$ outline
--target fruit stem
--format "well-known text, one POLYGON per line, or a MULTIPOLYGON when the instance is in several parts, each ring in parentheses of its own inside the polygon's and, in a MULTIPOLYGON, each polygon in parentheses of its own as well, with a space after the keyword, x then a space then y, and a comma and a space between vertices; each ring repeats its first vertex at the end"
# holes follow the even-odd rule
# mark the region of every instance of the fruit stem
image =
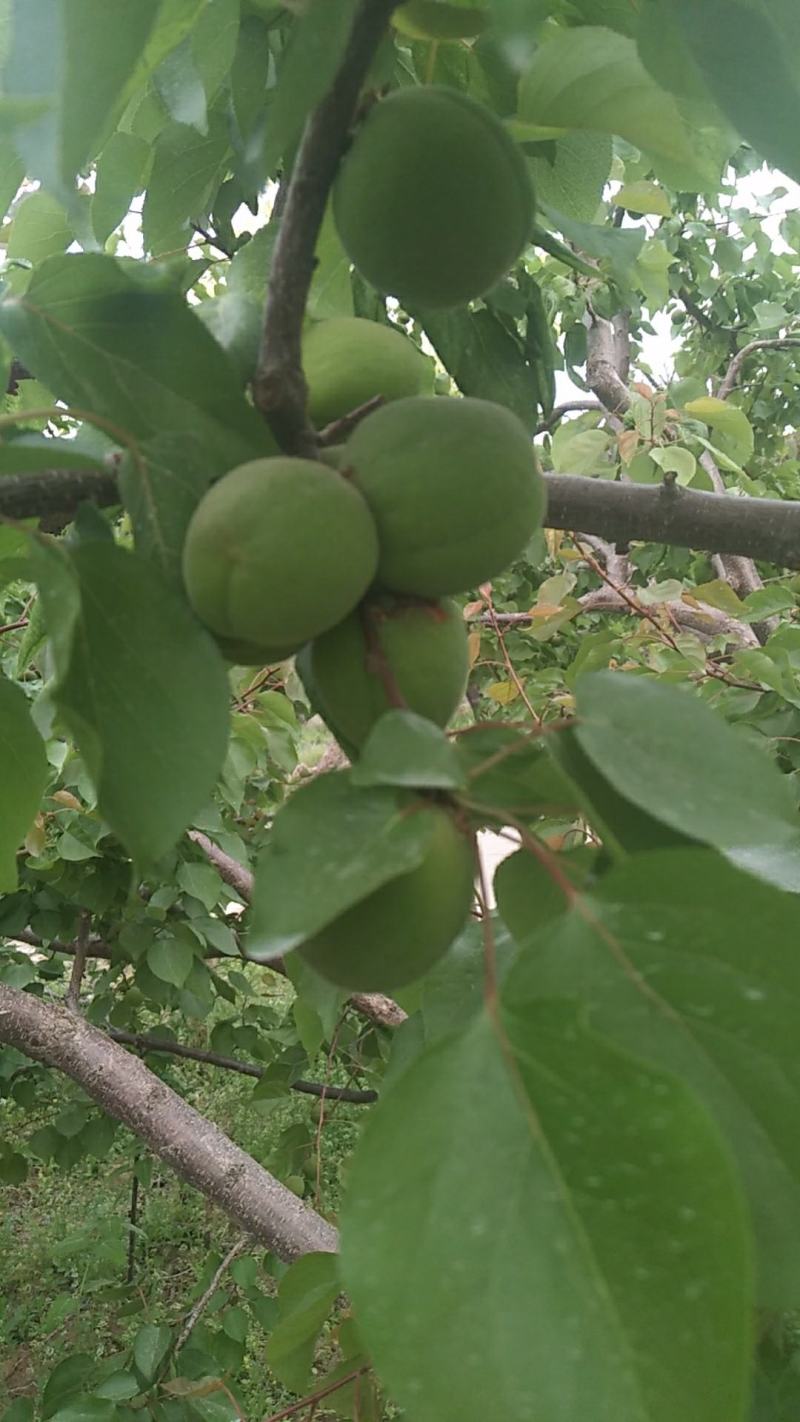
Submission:
POLYGON ((364 601, 359 608, 359 615, 366 645, 366 660, 367 670, 377 676, 380 680, 390 706, 397 709, 408 710, 408 705, 399 686, 381 641, 376 608, 364 601))

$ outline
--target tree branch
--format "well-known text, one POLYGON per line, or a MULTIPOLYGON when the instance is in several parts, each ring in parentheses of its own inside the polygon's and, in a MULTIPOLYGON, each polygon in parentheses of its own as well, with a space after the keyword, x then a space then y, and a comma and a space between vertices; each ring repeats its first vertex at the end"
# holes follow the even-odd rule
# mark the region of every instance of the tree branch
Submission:
MULTIPOLYGON (((685 489, 617 483, 583 476, 545 474, 548 496, 547 527, 588 532, 614 542, 653 541, 715 553, 735 553, 768 561, 787 568, 800 568, 800 502, 717 495, 685 489)), ((39 489, 40 475, 0 476, 0 513, 20 520, 53 510, 74 510, 81 501, 90 497, 99 507, 120 502, 112 476, 94 471, 79 475, 77 487, 75 471, 53 471, 44 476, 47 485, 39 489), (26 484, 25 499, 18 493, 21 482, 26 484)))
POLYGON ((308 120, 296 158, 273 255, 259 358, 253 388, 255 404, 265 417, 280 446, 289 454, 317 457, 317 440, 306 414, 307 389, 301 363, 301 333, 314 266, 316 244, 330 190, 370 63, 398 0, 362 0, 354 20, 345 54, 332 86, 308 120))
POLYGON ((154 1153, 264 1245, 287 1261, 310 1251, 334 1252, 337 1247, 336 1230, 321 1216, 317 1214, 151 1072, 142 1062, 63 1006, 45 1004, 31 994, 0 984, 0 1039, 31 1058, 65 1073, 108 1113, 134 1132, 154 1153))
POLYGON ((730 395, 738 383, 744 365, 751 355, 758 351, 774 349, 788 349, 800 347, 800 337, 784 337, 758 340, 751 342, 738 351, 731 361, 726 374, 717 392, 718 398, 725 399, 730 395))
MULTIPOLYGON (((213 1052, 145 1034, 134 1033, 122 1029, 108 1028, 107 1033, 115 1042, 133 1047, 142 1052, 162 1053, 215 1066, 258 1079, 263 1077, 265 1068, 253 1063, 249 1063, 213 1052)), ((323 1099, 344 1101, 353 1104, 372 1104, 379 1098, 375 1090, 334 1086, 302 1079, 290 1083, 291 1090, 323 1099)))
POLYGON ((188 1314, 171 1350, 171 1357, 177 1355, 185 1345, 198 1321, 207 1307, 229 1267, 248 1245, 248 1236, 241 1236, 230 1248, 220 1263, 207 1287, 188 1314))
POLYGON ((76 1014, 80 1012, 80 992, 82 980, 87 961, 91 920, 88 913, 83 912, 80 917, 79 927, 76 942, 76 949, 71 969, 70 978, 65 997, 65 1003, 68 1009, 76 1014))

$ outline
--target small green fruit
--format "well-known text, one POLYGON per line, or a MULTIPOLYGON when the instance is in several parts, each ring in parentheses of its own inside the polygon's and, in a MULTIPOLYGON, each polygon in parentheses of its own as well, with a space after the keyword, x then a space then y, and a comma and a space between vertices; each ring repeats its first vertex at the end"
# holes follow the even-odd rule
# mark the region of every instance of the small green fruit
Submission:
POLYGON ((303 338, 303 366, 309 390, 309 417, 317 429, 351 412, 378 395, 388 402, 403 397, 432 393, 434 374, 433 362, 421 354, 409 338, 396 329, 357 317, 340 317, 315 323, 308 328, 303 338))
POLYGON ((232 471, 212 487, 198 505, 190 523, 184 548, 183 571, 188 597, 198 617, 219 638, 261 649, 270 649, 279 659, 346 616, 372 581, 377 560, 377 543, 374 525, 365 502, 351 483, 321 463, 284 457, 252 461, 232 471))
POLYGON ((434 597, 468 590, 499 574, 523 549, 543 520, 546 488, 537 467, 531 440, 522 423, 506 408, 483 400, 433 397, 403 400, 379 409, 357 427, 347 444, 347 464, 375 519, 380 547, 378 581, 390 590, 423 597, 434 597))
POLYGON ((423 864, 391 881, 348 910, 299 948, 300 955, 327 980, 351 991, 393 991, 417 980, 443 956, 467 919, 472 901, 474 865, 471 842, 445 808, 420 800, 410 812, 430 817, 432 832, 423 864))
POLYGON ((369 600, 346 619, 306 647, 298 658, 297 668, 312 703, 351 757, 359 751, 376 721, 392 704, 379 666, 382 661, 391 683, 409 709, 444 727, 462 702, 468 674, 468 641, 465 625, 456 604, 384 597, 369 600))
POLYGON ((373 105, 342 164, 333 193, 334 216, 341 241, 355 266, 379 291, 394 295, 406 304, 432 308, 455 307, 483 294, 497 282, 515 262, 528 240, 534 215, 533 193, 524 155, 492 113, 457 90, 434 86, 400 89, 373 105))
POLYGON ((445 0, 407 0, 393 14, 392 23, 400 33, 410 38, 420 40, 451 41, 475 37, 486 28, 488 17, 486 10, 468 5, 449 3, 445 0))
POLYGON ((261 667, 279 663, 292 657, 304 643, 296 643, 285 648, 263 646, 240 639, 235 639, 218 636, 215 639, 220 650, 227 661, 236 666, 246 667, 251 666, 261 667))

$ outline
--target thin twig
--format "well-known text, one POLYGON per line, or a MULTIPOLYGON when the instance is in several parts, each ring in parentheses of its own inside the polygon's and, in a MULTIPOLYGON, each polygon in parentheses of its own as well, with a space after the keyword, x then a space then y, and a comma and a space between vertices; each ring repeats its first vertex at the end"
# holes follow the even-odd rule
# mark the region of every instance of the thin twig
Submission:
POLYGON ((214 1274, 208 1286, 187 1315, 172 1351, 173 1358, 184 1347, 193 1330, 217 1289, 223 1276, 236 1257, 243 1252, 249 1242, 247 1236, 241 1236, 227 1252, 214 1274))
POLYGON ((22 629, 28 626, 29 619, 24 617, 16 621, 0 626, 0 635, 22 629))
MULTIPOLYGON (((213 1052, 145 1034, 133 1033, 122 1029, 110 1028, 107 1034, 117 1043, 134 1047, 139 1052, 172 1055, 182 1059, 200 1062, 260 1080, 264 1076, 266 1068, 213 1052)), ((311 1081, 300 1078, 288 1084, 291 1090, 323 1099, 343 1101, 352 1104, 370 1104, 378 1100, 378 1093, 371 1089, 358 1089, 311 1081)))
POLYGON ((313 1408, 319 1402, 370 1371, 370 1364, 365 1364, 333 1383, 291 1404, 284 1409, 265 1417, 261 1422, 281 1422, 306 1408, 313 1408))
POLYGON ((80 917, 76 942, 76 949, 71 968, 71 974, 65 997, 65 1005, 72 1013, 80 1014, 80 988, 88 957, 91 919, 89 913, 83 912, 80 917))
POLYGON ((254 399, 281 447, 288 453, 316 458, 318 441, 306 415, 306 384, 302 369, 301 350, 302 326, 314 268, 316 245, 328 198, 354 115, 363 83, 397 0, 362 0, 353 22, 345 54, 332 86, 307 121, 294 166, 271 262, 269 286, 257 369, 253 385, 254 399))
POLYGON ((326 425, 318 434, 317 438, 320 447, 329 447, 342 443, 365 418, 379 408, 385 403, 385 397, 381 395, 376 395, 350 412, 326 425))

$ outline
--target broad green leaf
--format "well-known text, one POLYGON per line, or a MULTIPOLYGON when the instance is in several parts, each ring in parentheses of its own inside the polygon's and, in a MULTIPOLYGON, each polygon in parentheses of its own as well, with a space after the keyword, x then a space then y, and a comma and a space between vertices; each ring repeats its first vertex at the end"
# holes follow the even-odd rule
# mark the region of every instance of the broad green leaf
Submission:
POLYGON ((688 402, 684 407, 685 411, 691 418, 699 420, 715 430, 726 439, 729 454, 741 463, 746 463, 753 453, 754 445, 754 432, 749 420, 742 410, 726 401, 712 396, 704 396, 688 402))
POLYGON ((208 447, 210 463, 227 468, 276 448, 262 420, 246 402, 234 373, 218 346, 176 290, 167 284, 156 269, 119 262, 100 254, 70 254, 50 258, 35 273, 24 297, 7 297, 0 305, 0 328, 16 353, 61 399, 105 417, 130 436, 145 440, 162 433, 193 435, 208 447))
POLYGON ((469 1029, 428 1049, 382 1097, 367 1123, 352 1164, 341 1219, 342 1275, 364 1342, 391 1394, 419 1422, 484 1422, 489 1416, 523 1422, 676 1422, 730 1422, 743 1419, 748 1387, 750 1250, 738 1183, 716 1129, 696 1099, 679 1082, 613 1047, 580 1024, 574 1009, 564 1002, 520 1002, 508 990, 501 1032, 484 1014, 469 1029))
POLYGON ((31 718, 28 699, 18 687, 0 675, 0 781, 2 785, 2 807, 0 811, 0 892, 13 892, 17 886, 16 855, 38 810, 50 773, 44 743, 31 718))
POLYGON ((228 75, 236 51, 240 20, 240 0, 211 0, 201 12, 190 36, 191 50, 197 70, 202 80, 209 104, 213 101, 228 75))
POLYGON ((148 949, 146 957, 147 965, 157 978, 179 988, 183 987, 190 975, 195 961, 195 957, 188 943, 178 938, 156 940, 148 949))
MULTIPOLYGON (((463 1029, 469 1020, 477 1016, 484 1007, 486 972, 486 955, 483 923, 469 921, 454 941, 444 958, 425 976, 422 987, 421 1011, 426 1043, 463 1029)), ((518 946, 501 920, 494 914, 492 920, 492 933, 495 964, 499 981, 503 980, 518 950, 518 946)))
POLYGON ((140 1386, 133 1374, 127 1371, 120 1371, 112 1374, 94 1387, 94 1396, 118 1402, 126 1400, 137 1395, 140 1390, 140 1386))
POLYGON ((121 461, 118 478, 122 499, 132 523, 137 552, 158 565, 165 578, 178 587, 182 587, 181 556, 186 530, 193 513, 214 475, 227 472, 228 463, 218 451, 211 455, 198 439, 190 435, 173 435, 165 433, 147 441, 133 454, 126 454, 121 461))
POLYGON ((24 259, 36 265, 48 257, 65 251, 74 238, 63 208, 59 202, 47 192, 38 191, 25 196, 17 208, 11 226, 7 244, 7 255, 9 259, 24 259))
POLYGON ((691 693, 644 676, 599 671, 581 678, 577 685, 577 724, 574 733, 582 750, 618 793, 669 828, 712 846, 741 867, 785 889, 800 893, 800 828, 792 783, 750 741, 691 693))
MULTIPOLYGON (((580 998, 589 1009, 591 1025, 626 1048, 685 1081, 703 1099, 735 1154, 748 1197, 759 1249, 758 1298, 764 1306, 795 1307, 799 1296, 800 1242, 794 1225, 800 1209, 800 1144, 796 1129, 800 1092, 800 1067, 794 1026, 800 1001, 800 959, 792 948, 800 929, 799 900, 747 876, 708 850, 672 850, 633 858, 604 877, 593 891, 540 932, 536 902, 530 901, 530 935, 517 902, 512 931, 526 945, 507 984, 510 1002, 565 994, 580 998)), ((498 877, 500 914, 505 915, 504 885, 498 877)))
POLYGON ((694 172, 701 187, 710 175, 697 167, 691 133, 673 96, 658 86, 641 62, 634 40, 601 26, 588 26, 561 31, 538 48, 520 83, 519 116, 524 122, 559 134, 562 130, 585 129, 618 135, 652 155, 663 156, 694 172))
POLYGON ((614 195, 615 204, 637 214, 650 214, 669 217, 672 211, 670 200, 667 194, 659 184, 646 180, 637 180, 624 184, 614 195))
POLYGON ((607 263, 608 268, 617 281, 624 286, 630 283, 635 265, 643 246, 646 234, 642 229, 627 230, 575 221, 564 213, 545 206, 542 211, 549 222, 564 234, 565 238, 589 257, 607 263))
POLYGON ((710 582, 698 585, 691 589, 691 596, 734 617, 741 618, 745 611, 745 605, 725 579, 715 579, 710 582))
POLYGON ((211 864, 191 862, 184 862, 178 866, 175 881, 183 891, 200 900, 209 911, 215 907, 223 888, 222 880, 217 869, 211 864))
POLYGON ((413 313, 423 327, 443 364, 463 394, 492 400, 513 410, 531 432, 536 428, 539 416, 536 387, 520 341, 514 337, 492 311, 485 308, 475 313, 465 308, 441 312, 418 310, 413 313))
POLYGON ((554 140, 552 158, 538 157, 530 160, 530 166, 539 203, 558 210, 573 220, 590 223, 597 214, 612 164, 612 143, 609 135, 587 132, 575 132, 554 140))
POLYGON ((313 0, 294 25, 279 67, 278 80, 268 111, 262 163, 265 177, 272 175, 280 159, 295 146, 307 116, 327 91, 338 67, 348 39, 355 9, 355 0, 313 0))
POLYGON ((95 1366, 93 1359, 86 1354, 73 1354, 62 1359, 50 1373, 41 1398, 41 1414, 44 1419, 48 1419, 58 1410, 70 1402, 83 1390, 87 1387, 95 1366))
POLYGON ((740 133, 766 160, 800 181, 800 155, 795 137, 800 128, 800 15, 794 0, 704 0, 701 5, 692 0, 668 0, 667 8, 677 16, 690 53, 702 73, 717 104, 740 133))
POLYGON ((649 456, 653 461, 664 473, 671 472, 677 476, 676 482, 683 486, 690 484, 694 477, 697 467, 696 457, 684 447, 674 444, 661 448, 651 449, 649 456))
POLYGON ((149 1384, 154 1381, 160 1367, 166 1356, 172 1340, 171 1330, 165 1325, 145 1324, 138 1330, 133 1345, 133 1360, 144 1381, 149 1384))
POLYGON ((614 440, 606 430, 572 428, 573 422, 563 422, 552 439, 551 454, 553 468, 556 473, 568 473, 578 475, 605 473, 610 476, 614 470, 609 457, 614 447, 614 440))
POLYGON ((329 208, 321 227, 316 249, 314 273, 305 316, 316 320, 353 314, 353 298, 350 271, 350 260, 345 252, 337 233, 331 210, 329 208))
POLYGON ((676 262, 675 256, 659 238, 646 240, 637 259, 634 276, 635 281, 644 293, 646 304, 650 312, 656 312, 666 305, 670 297, 670 289, 668 277, 669 268, 676 262))
POLYGON ((789 588, 776 584, 758 589, 747 596, 740 614, 744 620, 749 622, 773 616, 792 609, 796 606, 796 598, 789 588))
POLYGON ((95 190, 91 202, 91 217, 94 234, 98 242, 103 243, 121 222, 128 212, 134 197, 144 187, 151 154, 150 146, 135 134, 119 131, 113 134, 103 149, 96 166, 95 190))
POLYGON ((537 739, 500 724, 478 726, 459 736, 456 743, 457 755, 467 775, 466 797, 471 807, 495 813, 494 818, 502 818, 504 812, 526 819, 550 815, 570 814, 580 808, 581 801, 573 786, 557 767, 548 751, 544 738, 537 739))
POLYGON ((278 1294, 279 1321, 273 1330, 267 1345, 266 1355, 270 1368, 284 1385, 297 1392, 304 1392, 310 1377, 316 1340, 340 1291, 336 1255, 313 1252, 298 1259, 281 1279, 278 1294))
POLYGON ((351 773, 351 783, 360 786, 392 785, 419 788, 454 790, 464 788, 465 780, 456 751, 442 730, 431 722, 409 711, 392 710, 381 716, 371 732, 351 773))
POLYGON ((30 175, 37 177, 61 194, 68 194, 74 177, 98 151, 114 114, 118 113, 130 91, 130 82, 148 38, 159 7, 159 0, 139 0, 132 6, 125 0, 26 0, 14 0, 13 48, 7 66, 6 86, 12 94, 39 94, 47 100, 48 111, 39 121, 20 130, 17 138, 30 175))
POLYGON ((221 112, 210 116, 207 134, 181 123, 171 123, 160 134, 154 147, 153 160, 142 215, 142 229, 146 249, 156 256, 182 250, 191 239, 190 219, 201 220, 223 176, 229 149, 227 125, 221 112))
POLYGON ((276 816, 271 836, 257 863, 246 957, 263 962, 289 951, 385 883, 417 867, 424 858, 431 830, 428 816, 408 811, 414 800, 388 788, 356 789, 347 771, 324 775, 297 791, 276 816))
POLYGON ((5 217, 24 177, 24 166, 11 139, 0 136, 0 218, 5 217))
POLYGON ((33 473, 55 468, 93 469, 100 470, 103 466, 102 458, 98 456, 96 445, 87 447, 89 442, 80 436, 68 439, 58 439, 33 433, 4 430, 0 436, 0 474, 13 473, 33 473))
POLYGON ((207 802, 223 762, 228 737, 228 687, 224 663, 205 630, 196 622, 184 601, 163 582, 155 566, 109 543, 93 542, 76 548, 69 559, 60 549, 36 550, 36 569, 57 671, 53 693, 60 712, 72 731, 94 780, 102 814, 139 864, 151 864, 173 846, 193 816, 207 802))

